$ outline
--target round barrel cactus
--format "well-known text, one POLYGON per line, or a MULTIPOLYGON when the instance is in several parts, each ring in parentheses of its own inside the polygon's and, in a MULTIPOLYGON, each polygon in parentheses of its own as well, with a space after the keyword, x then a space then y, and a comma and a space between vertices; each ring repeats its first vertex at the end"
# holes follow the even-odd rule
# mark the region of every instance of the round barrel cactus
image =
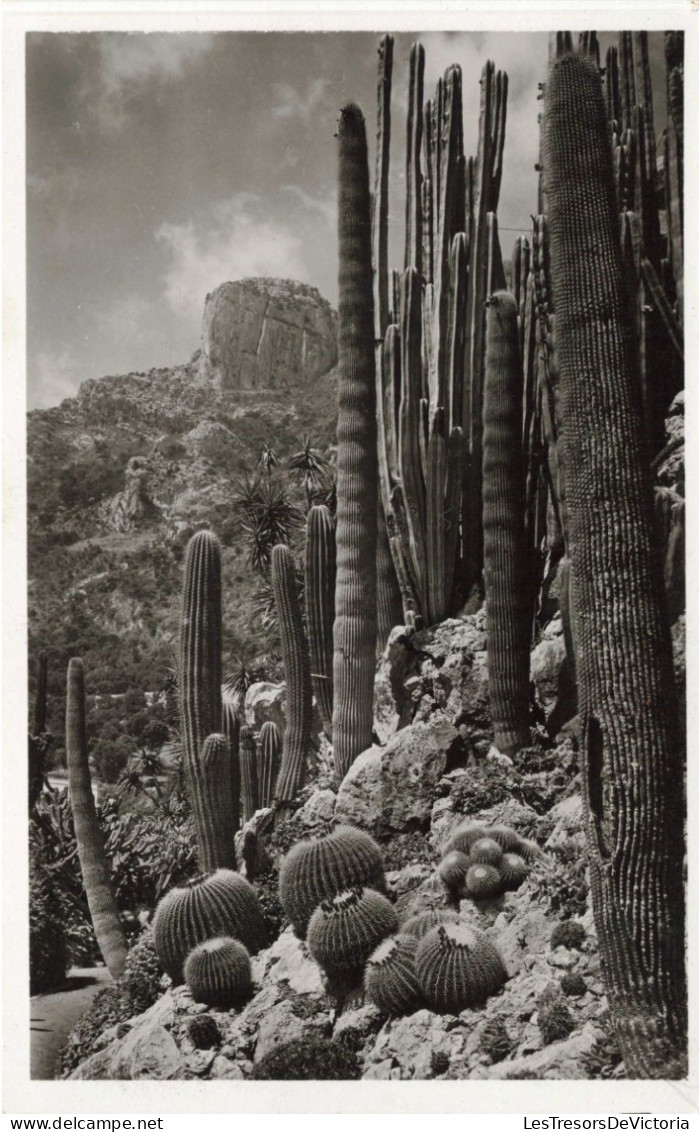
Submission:
POLYGON ((311 955, 327 974, 347 980, 350 974, 361 972, 367 960, 381 941, 398 930, 398 919, 393 906, 383 894, 369 888, 355 887, 323 902, 313 913, 308 928, 308 945, 311 955))
POLYGON ((503 851, 520 854, 525 840, 514 830, 508 826, 500 825, 487 828, 487 837, 497 842, 503 851))
POLYGON ((466 888, 469 894, 475 899, 488 899, 497 895, 502 891, 503 885, 501 875, 495 866, 487 864, 474 864, 469 869, 466 875, 466 888))
POLYGON ((462 890, 471 861, 467 855, 457 850, 453 850, 444 857, 437 868, 438 875, 450 896, 458 895, 462 890))
POLYGON ((383 1011, 390 1015, 404 1015, 418 1008, 422 1000, 422 996, 415 969, 415 958, 418 942, 413 936, 399 934, 385 939, 371 955, 367 963, 364 976, 364 986, 368 998, 383 1011))
POLYGON ((503 888, 507 890, 513 890, 519 887, 519 886, 529 873, 529 867, 522 857, 517 854, 508 852, 503 854, 503 857, 499 867, 499 871, 502 882, 503 888))
POLYGON ((498 950, 484 934, 462 923, 443 924, 433 929, 419 942, 415 959, 417 977, 424 996, 435 1010, 456 1014, 467 1007, 480 1003, 497 990, 508 977, 498 950))
POLYGON ((185 981, 195 1001, 227 1009, 242 1005, 250 996, 252 989, 252 974, 249 952, 240 942, 230 937, 216 937, 199 944, 189 953, 184 964, 184 975, 185 981))
POLYGON ((443 923, 454 923, 459 921, 458 913, 449 909, 432 908, 415 914, 409 917, 400 929, 401 935, 411 936, 418 940, 422 939, 430 930, 443 923))
POLYGON ((199 944, 216 937, 229 936, 239 940, 252 955, 267 944, 267 934, 255 890, 245 878, 231 870, 221 869, 213 873, 196 878, 186 886, 170 890, 157 905, 153 923, 155 948, 162 967, 175 983, 182 982, 184 961, 191 950, 199 944))
POLYGON ((469 822, 459 827, 450 838, 444 850, 445 854, 455 850, 468 855, 474 842, 489 835, 486 827, 482 825, 469 822))
POLYGON ((502 859, 503 851, 498 842, 488 836, 480 839, 476 841, 472 844, 469 856, 472 864, 485 864, 492 865, 497 867, 502 859))
POLYGON ((382 891, 385 887, 384 864, 380 849, 369 835, 351 826, 338 826, 333 832, 321 838, 304 840, 296 844, 285 857, 280 869, 279 882, 280 901, 297 936, 304 939, 309 921, 313 913, 323 900, 328 900, 343 891, 358 885, 382 891))

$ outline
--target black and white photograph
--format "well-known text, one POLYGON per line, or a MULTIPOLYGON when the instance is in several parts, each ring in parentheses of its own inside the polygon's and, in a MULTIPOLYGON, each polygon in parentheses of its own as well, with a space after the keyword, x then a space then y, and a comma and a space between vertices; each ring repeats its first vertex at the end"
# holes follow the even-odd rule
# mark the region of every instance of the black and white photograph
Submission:
POLYGON ((564 1085, 625 1087, 626 1107, 646 1108, 637 1082, 672 1082, 663 1112, 691 1113, 688 1038, 685 405, 684 181, 685 45, 687 20, 670 4, 665 24, 624 13, 585 29, 570 8, 512 27, 403 18, 348 27, 220 26, 35 25, 23 32, 24 377, 16 453, 27 488, 19 521, 27 574, 15 591, 16 645, 21 732, 5 750, 18 786, 12 852, 27 855, 27 883, 11 896, 28 955, 12 1025, 28 1056, 25 1108, 45 1082, 80 1092, 89 1083, 162 1082, 233 1112, 248 1083, 342 1082, 339 1112, 352 1109, 352 1090, 408 1081, 451 1090, 468 1112, 470 1090, 511 1082, 559 1083, 562 1111, 622 1111, 609 1102, 573 1109, 564 1085))

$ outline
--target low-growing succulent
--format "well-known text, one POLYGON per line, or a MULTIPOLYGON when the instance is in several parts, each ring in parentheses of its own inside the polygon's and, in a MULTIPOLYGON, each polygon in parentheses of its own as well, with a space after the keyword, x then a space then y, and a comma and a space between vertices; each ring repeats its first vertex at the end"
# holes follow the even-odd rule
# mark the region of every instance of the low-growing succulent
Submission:
POLYGON ((210 1014, 200 1014, 191 1018, 187 1025, 187 1032, 190 1040, 196 1049, 211 1049, 220 1045, 222 1041, 222 1036, 214 1016, 210 1014))
POLYGON ((238 941, 230 937, 216 937, 197 945, 188 955, 184 964, 184 975, 185 981, 195 1001, 227 1009, 241 1005, 249 998, 252 988, 252 977, 250 956, 246 948, 238 941))
POLYGON ((304 939, 311 916, 322 901, 331 899, 340 892, 358 885, 382 891, 385 887, 384 864, 380 849, 369 835, 351 826, 340 826, 324 837, 302 841, 293 846, 282 862, 279 877, 279 893, 283 908, 297 936, 304 939))
POLYGON ((516 890, 529 873, 529 867, 522 857, 515 853, 511 852, 505 852, 499 866, 499 871, 502 882, 503 889, 508 890, 516 890))
POLYGON ((231 870, 220 869, 213 873, 193 880, 187 886, 170 890, 157 906, 153 923, 155 948, 163 968, 175 983, 182 982, 184 961, 193 948, 209 939, 221 936, 228 936, 238 939, 252 955, 267 944, 267 934, 255 891, 246 879, 231 870))
POLYGON ((415 963, 419 983, 425 997, 434 1009, 455 1014, 468 1007, 481 1002, 498 989, 508 977, 501 958, 493 943, 481 932, 463 923, 449 923, 440 925, 428 932, 418 944, 415 963))
POLYGON ((587 985, 584 978, 578 972, 566 972, 561 980, 561 990, 566 996, 573 997, 578 997, 585 994, 587 989, 587 985))
POLYGON ((386 938, 371 955, 368 959, 364 975, 364 986, 368 998, 383 1011, 390 1015, 401 1015, 409 1013, 418 1007, 422 999, 415 969, 415 958, 418 942, 413 936, 400 934, 386 938))
POLYGON ((501 862, 503 855, 503 851, 499 843, 488 836, 475 841, 472 845, 469 855, 470 862, 473 864, 483 864, 492 865, 497 867, 501 862))
POLYGON ((444 850, 445 855, 450 852, 456 850, 468 855, 474 842, 489 835, 486 827, 480 824, 469 822, 459 827, 450 838, 444 850))
POLYGON ((503 1060, 514 1050, 514 1044, 508 1032, 503 1016, 498 1014, 488 1019, 483 1028, 480 1035, 482 1049, 493 1064, 503 1060))
POLYGON ((561 946, 571 949, 581 949, 586 937, 586 933, 583 925, 576 921, 570 920, 565 920, 557 924, 553 930, 551 937, 550 944, 553 949, 561 946))
POLYGON ((466 888, 469 894, 475 899, 489 899, 499 894, 503 888, 502 880, 499 871, 495 866, 488 864, 473 864, 468 870, 466 877, 466 888))
POLYGON ((398 930, 398 920, 393 906, 385 896, 369 888, 354 887, 337 895, 330 900, 323 901, 312 915, 308 928, 307 940, 310 953, 322 969, 330 975, 347 979, 354 973, 360 974, 368 958, 381 941, 398 930))
POLYGON ((278 1045, 256 1063, 251 1075, 254 1080, 347 1080, 360 1078, 361 1069, 356 1054, 343 1043, 332 1041, 310 1032, 299 1038, 278 1045))
POLYGON ((546 989, 540 996, 537 1002, 537 1022, 545 1045, 564 1039, 569 1035, 575 1027, 575 1021, 558 988, 550 990, 546 989))
POLYGON ((470 862, 467 855, 457 850, 452 850, 443 858, 438 867, 438 875, 449 895, 457 895, 462 891, 470 862))
POLYGON ((410 936, 418 940, 422 939, 428 932, 441 923, 454 923, 460 920, 457 912, 447 909, 431 908, 410 916, 400 928, 400 934, 410 936))

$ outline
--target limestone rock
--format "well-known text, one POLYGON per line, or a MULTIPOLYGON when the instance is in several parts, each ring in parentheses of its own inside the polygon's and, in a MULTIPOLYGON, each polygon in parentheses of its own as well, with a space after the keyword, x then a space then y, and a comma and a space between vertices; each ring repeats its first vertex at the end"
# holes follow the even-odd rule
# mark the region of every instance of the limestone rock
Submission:
POLYGON ((396 733, 385 748, 372 747, 356 759, 339 787, 335 809, 335 820, 358 826, 376 834, 395 831, 426 828, 435 798, 436 786, 445 769, 447 752, 458 736, 454 727, 447 723, 417 723, 396 733))
POLYGON ((286 688, 285 684, 275 684, 268 682, 257 682, 249 686, 246 693, 244 707, 245 721, 256 733, 261 728, 264 722, 270 721, 275 723, 283 736, 286 725, 285 708, 286 688))
POLYGON ((237 444, 237 439, 231 431, 222 423, 212 420, 205 420, 196 425, 183 439, 186 446, 190 453, 209 460, 215 460, 232 452, 237 444))
POLYGON ((225 390, 276 389, 302 376, 310 380, 328 372, 337 360, 337 319, 330 307, 315 288, 286 280, 268 279, 245 279, 222 284, 206 298, 203 321, 201 353, 198 365, 199 380, 225 390))
POLYGON ((539 1079, 560 1080, 586 1079, 586 1075, 581 1064, 582 1057, 591 1050, 596 1041, 602 1037, 602 1031, 599 1026, 591 1022, 586 1024, 580 1032, 575 1032, 564 1040, 553 1043, 528 1055, 499 1063, 489 1068, 472 1073, 472 1077, 491 1079, 519 1079, 524 1072, 539 1079))
POLYGON ((298 939, 290 927, 285 929, 271 947, 253 958, 253 974, 258 985, 283 984, 296 994, 315 994, 322 996, 324 992, 320 970, 308 953, 304 943, 298 939))
POLYGON ((307 1031, 311 1030, 323 1036, 330 1036, 330 1018, 327 1012, 310 1016, 296 1011, 293 1002, 287 1000, 276 1005, 262 1018, 259 1028, 254 1060, 258 1062, 267 1054, 278 1046, 287 1042, 299 1040, 307 1031))

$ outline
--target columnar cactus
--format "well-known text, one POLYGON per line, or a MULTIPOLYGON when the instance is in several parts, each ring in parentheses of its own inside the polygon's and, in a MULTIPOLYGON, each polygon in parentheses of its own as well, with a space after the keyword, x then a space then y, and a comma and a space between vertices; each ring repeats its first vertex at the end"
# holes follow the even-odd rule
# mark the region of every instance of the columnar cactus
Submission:
POLYGON ((678 731, 671 644, 654 528, 651 482, 643 456, 641 423, 625 337, 621 251, 606 115, 598 71, 586 57, 570 55, 554 61, 546 88, 543 134, 544 173, 549 222, 560 394, 563 472, 567 499, 573 630, 576 651, 584 801, 593 908, 610 1008, 628 1074, 640 1077, 677 1077, 685 1073, 687 1000, 684 968, 683 813, 683 759, 678 731))
POLYGON ((221 936, 232 937, 240 941, 252 955, 267 944, 267 933, 255 891, 248 881, 232 870, 220 869, 210 875, 197 878, 184 887, 171 889, 156 907, 153 925, 155 948, 162 967, 175 983, 182 982, 184 962, 194 947, 208 940, 221 936))
POLYGON ((415 960, 416 973, 424 997, 435 1010, 456 1014, 466 1008, 482 1002, 499 988, 508 977, 498 950, 483 933, 471 928, 464 923, 438 925, 425 935, 418 945, 415 960))
POLYGON ((282 801, 292 801, 304 782, 311 735, 312 713, 312 696, 309 652, 299 601, 293 556, 288 546, 281 544, 273 547, 271 565, 272 588, 277 609, 287 690, 287 725, 284 736, 281 766, 276 786, 276 797, 282 801))
POLYGON ((236 705, 224 697, 222 704, 222 730, 228 741, 229 749, 231 789, 232 807, 231 814, 232 834, 236 832, 240 826, 241 794, 241 781, 239 745, 241 722, 236 705))
POLYGON ((210 531, 204 530, 195 534, 188 544, 185 560, 185 582, 181 625, 179 685, 181 722, 185 776, 196 829, 200 865, 209 860, 210 838, 208 827, 209 817, 206 806, 201 770, 201 753, 206 736, 220 733, 222 720, 221 686, 221 549, 217 537, 210 531))
POLYGON ((90 777, 86 728, 84 677, 83 661, 73 657, 68 665, 66 716, 66 749, 69 793, 82 877, 96 939, 105 963, 114 979, 124 971, 127 951, 126 939, 111 882, 103 835, 97 815, 90 777))
POLYGON ((495 744, 502 753, 512 753, 529 742, 529 651, 533 602, 525 527, 525 477, 522 431, 523 378, 518 342, 517 309, 513 296, 506 292, 498 292, 489 299, 487 322, 486 376, 483 418, 483 508, 484 570, 486 595, 488 683, 495 744))
POLYGON ((326 732, 331 734, 333 699, 333 627, 335 612, 336 555, 334 523, 328 507, 321 505, 310 508, 307 518, 305 554, 305 575, 304 579, 306 618, 310 657, 312 686, 326 732))
POLYGON ((321 968, 330 976, 337 976, 348 982, 352 975, 360 975, 368 958, 381 941, 398 930, 398 920, 394 908, 385 896, 372 889, 356 887, 342 892, 318 906, 309 920, 307 941, 310 953, 321 968))
POLYGON ((277 725, 272 721, 266 721, 262 726, 259 739, 259 750, 257 768, 257 776, 259 795, 259 806, 268 808, 273 803, 276 778, 278 773, 282 744, 281 736, 277 725))
POLYGON ((407 935, 400 934, 386 938, 370 956, 367 962, 364 975, 364 986, 367 997, 388 1015, 404 1015, 418 1008, 422 997, 415 970, 415 956, 418 944, 417 938, 407 935))
POLYGON ((376 642, 376 539, 377 499, 376 394, 374 380, 374 310, 372 287, 370 196, 364 119, 357 105, 343 107, 339 122, 339 341, 337 495, 337 569, 334 646, 333 752, 337 777, 342 779, 356 757, 371 745, 373 718, 373 691, 376 642))
POLYGON ((244 824, 251 819, 260 806, 258 775, 258 764, 257 747, 252 730, 249 726, 243 724, 240 728, 239 737, 239 758, 241 786, 242 820, 244 824))
POLYGON ((230 748, 225 734, 215 734, 207 737, 203 744, 199 761, 199 782, 201 802, 207 818, 200 831, 200 866, 205 871, 211 871, 219 867, 234 869, 236 864, 234 841, 233 801, 230 748))
POLYGON ((193 948, 184 962, 184 979, 195 1001, 227 1009, 240 1006, 249 998, 252 991, 252 972, 249 952, 237 939, 223 936, 209 939, 193 948))
POLYGON ((383 891, 385 887, 384 864, 379 847, 367 833, 350 826, 340 826, 324 837, 298 842, 283 859, 279 875, 279 890, 280 900, 296 934, 301 938, 305 937, 309 920, 316 907, 324 900, 331 899, 341 891, 360 885, 383 891))

